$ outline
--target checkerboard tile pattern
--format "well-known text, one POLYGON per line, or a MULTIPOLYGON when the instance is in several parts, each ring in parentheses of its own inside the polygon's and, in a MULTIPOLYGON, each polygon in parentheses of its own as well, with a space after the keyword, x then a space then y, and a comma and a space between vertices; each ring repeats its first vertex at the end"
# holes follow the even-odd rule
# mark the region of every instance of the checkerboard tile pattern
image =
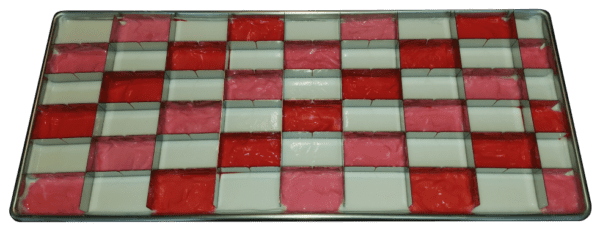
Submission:
POLYGON ((578 192, 581 185, 564 176, 573 174, 573 148, 554 56, 545 22, 540 17, 513 11, 499 11, 491 13, 440 12, 428 14, 387 12, 358 14, 337 13, 252 15, 221 13, 200 16, 182 13, 101 15, 93 19, 66 19, 61 21, 47 61, 40 106, 36 108, 28 172, 29 192, 36 192, 35 184, 51 177, 60 176, 56 184, 70 190, 64 194, 80 195, 81 200, 59 204, 60 214, 43 208, 64 196, 41 200, 37 205, 24 201, 23 212, 35 214, 141 215, 235 213, 339 213, 354 212, 414 214, 577 213, 582 209, 582 198, 561 198, 557 188, 568 186, 578 192), (75 29, 88 25, 94 28, 94 33, 74 33, 75 29))

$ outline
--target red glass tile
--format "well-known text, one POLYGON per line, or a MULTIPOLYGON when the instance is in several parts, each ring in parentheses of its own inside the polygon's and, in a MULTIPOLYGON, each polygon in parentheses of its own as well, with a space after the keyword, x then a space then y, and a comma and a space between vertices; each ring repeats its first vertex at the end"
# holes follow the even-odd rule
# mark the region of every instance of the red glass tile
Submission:
POLYGON ((500 39, 504 39, 517 38, 517 34, 515 20, 513 15, 507 16, 507 13, 472 13, 470 14, 460 14, 456 16, 457 31, 459 39, 493 39, 491 38, 500 39))
POLYGON ((207 214, 214 212, 215 208, 213 204, 215 192, 216 170, 212 169, 194 169, 190 170, 157 170, 152 172, 150 180, 147 208, 154 210, 154 214, 159 215, 207 214))
POLYGON ((457 40, 443 39, 441 40, 404 40, 400 41, 400 54, 401 68, 426 68, 430 69, 435 68, 460 68, 461 66, 460 56, 458 42, 457 40))
POLYGON ((343 99, 402 99, 402 92, 400 71, 396 70, 342 70, 342 89, 343 99))
POLYGON ((97 104, 73 104, 69 105, 44 105, 38 106, 32 132, 32 139, 57 138, 88 137, 91 137, 93 133, 95 120, 96 116, 97 104))
POLYGON ((273 166, 280 166, 281 152, 281 133, 223 133, 220 138, 220 162, 219 167, 250 167, 273 166))
POLYGON ((413 204, 409 208, 411 213, 422 214, 470 214, 475 207, 479 205, 479 201, 476 176, 473 169, 459 168, 410 168, 410 180, 413 204))
POLYGON ((282 16, 245 16, 233 15, 229 22, 229 30, 228 41, 281 41, 284 37, 284 22, 282 16))
POLYGON ((342 131, 342 105, 341 101, 284 101, 283 106, 283 131, 308 131, 312 132, 317 131, 342 131))
POLYGON ((569 128, 567 119, 564 111, 558 101, 535 101, 531 100, 530 103, 532 115, 534 126, 536 132, 566 132, 569 128))
POLYGON ((472 133, 472 142, 475 165, 478 168, 539 168, 541 167, 535 135, 526 133, 472 133))
POLYGON ((171 70, 225 70, 226 46, 226 42, 171 42, 168 46, 166 69, 171 70))
POLYGON ((164 76, 164 72, 158 72, 152 71, 150 72, 109 72, 105 73, 103 78, 99 101, 101 103, 135 102, 156 102, 161 100, 163 88, 164 76))

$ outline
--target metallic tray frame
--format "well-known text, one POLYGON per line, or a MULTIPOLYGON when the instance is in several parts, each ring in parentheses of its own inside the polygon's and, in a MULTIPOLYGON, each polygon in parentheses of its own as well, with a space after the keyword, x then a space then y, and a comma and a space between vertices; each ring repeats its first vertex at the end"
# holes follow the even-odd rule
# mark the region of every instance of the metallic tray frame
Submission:
POLYGON ((359 220, 368 221, 403 220, 428 221, 542 221, 578 221, 586 219, 591 214, 591 202, 583 167, 566 88, 550 14, 548 11, 540 9, 507 9, 503 10, 393 10, 371 11, 238 11, 61 11, 56 13, 53 18, 46 46, 46 50, 41 71, 24 145, 9 210, 10 215, 14 220, 31 222, 42 221, 62 222, 67 221, 135 221, 220 221, 253 221, 260 220, 283 221, 355 221, 359 220), (572 133, 573 150, 576 165, 573 169, 578 170, 585 210, 579 214, 554 215, 546 214, 529 214, 525 215, 509 214, 469 215, 389 214, 348 213, 340 214, 222 214, 200 215, 164 216, 103 216, 95 215, 73 216, 55 216, 23 215, 18 212, 18 194, 25 174, 27 153, 31 136, 35 115, 35 110, 41 102, 40 100, 46 63, 49 57, 51 44, 59 18, 71 14, 102 13, 148 13, 165 14, 180 13, 201 14, 224 13, 239 13, 247 15, 257 15, 267 13, 273 15, 301 14, 348 13, 358 14, 365 13, 421 13, 425 14, 440 13, 484 13, 505 12, 509 10, 524 13, 541 15, 547 26, 548 40, 554 49, 554 59, 557 64, 559 84, 564 102, 566 116, 568 120, 568 125, 572 133))

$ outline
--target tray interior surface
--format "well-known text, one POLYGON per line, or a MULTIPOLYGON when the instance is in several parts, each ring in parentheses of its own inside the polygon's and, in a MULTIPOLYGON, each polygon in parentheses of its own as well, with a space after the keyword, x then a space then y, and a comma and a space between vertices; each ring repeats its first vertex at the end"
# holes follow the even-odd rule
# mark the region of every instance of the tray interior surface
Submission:
POLYGON ((12 210, 16 219, 60 219, 84 220, 98 216, 116 220, 126 216, 158 220, 178 215, 194 215, 193 219, 226 219, 228 215, 289 215, 298 214, 363 217, 382 214, 391 218, 441 219, 447 215, 511 219, 524 215, 540 219, 560 218, 581 219, 590 209, 569 114, 548 16, 538 10, 501 10, 497 11, 347 12, 241 12, 237 13, 63 12, 55 19, 32 125, 12 210))

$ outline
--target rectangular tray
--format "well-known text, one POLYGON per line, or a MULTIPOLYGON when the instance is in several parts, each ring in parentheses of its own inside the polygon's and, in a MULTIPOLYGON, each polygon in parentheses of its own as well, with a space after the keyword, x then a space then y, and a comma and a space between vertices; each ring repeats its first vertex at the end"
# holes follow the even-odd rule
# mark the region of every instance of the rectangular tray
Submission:
POLYGON ((549 13, 542 10, 444 10, 436 11, 192 12, 59 12, 54 16, 10 210, 11 217, 19 221, 186 221, 209 220, 583 220, 590 214, 591 206, 549 13))

